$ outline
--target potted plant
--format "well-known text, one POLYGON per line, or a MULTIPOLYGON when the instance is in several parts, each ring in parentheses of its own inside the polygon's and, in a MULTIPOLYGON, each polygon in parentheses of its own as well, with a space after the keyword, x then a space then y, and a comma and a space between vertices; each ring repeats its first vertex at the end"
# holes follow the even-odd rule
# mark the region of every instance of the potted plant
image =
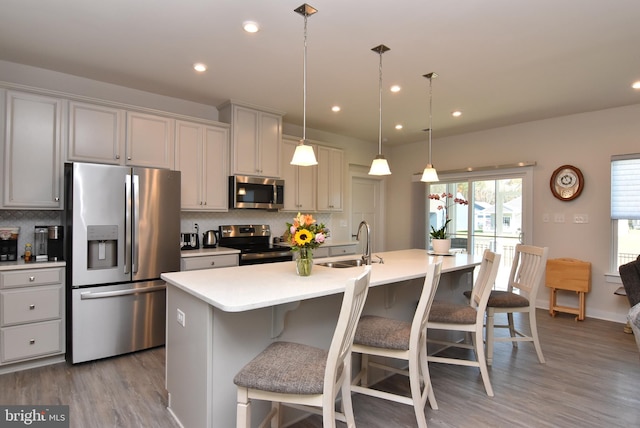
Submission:
POLYGON ((451 241, 447 234, 447 227, 451 220, 448 215, 448 208, 456 204, 463 205, 468 205, 468 201, 463 198, 454 197, 452 193, 444 193, 440 194, 430 194, 429 199, 441 201, 443 202, 438 206, 437 210, 445 210, 445 220, 443 225, 437 229, 432 224, 430 235, 434 253, 439 254, 448 254, 451 246, 451 241), (446 200, 453 200, 448 206, 446 200))

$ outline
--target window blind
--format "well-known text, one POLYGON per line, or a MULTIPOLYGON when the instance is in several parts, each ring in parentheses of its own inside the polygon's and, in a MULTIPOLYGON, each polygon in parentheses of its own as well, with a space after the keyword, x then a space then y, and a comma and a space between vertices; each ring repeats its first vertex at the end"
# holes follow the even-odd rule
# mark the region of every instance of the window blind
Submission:
POLYGON ((640 220, 640 154, 632 154, 630 155, 620 155, 612 156, 611 161, 611 218, 616 220, 621 219, 640 220))

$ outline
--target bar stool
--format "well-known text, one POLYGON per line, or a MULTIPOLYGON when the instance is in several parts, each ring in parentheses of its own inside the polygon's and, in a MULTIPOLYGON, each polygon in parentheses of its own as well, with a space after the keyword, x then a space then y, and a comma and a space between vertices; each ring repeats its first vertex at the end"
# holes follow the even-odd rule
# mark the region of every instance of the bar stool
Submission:
POLYGON ((272 401, 272 408, 260 425, 265 426, 268 421, 277 418, 278 426, 281 419, 280 404, 288 405, 323 416, 323 427, 335 427, 336 418, 346 423, 350 428, 355 426, 351 396, 351 351, 355 329, 367 296, 370 279, 371 266, 366 266, 359 276, 348 281, 346 287, 336 328, 328 351, 308 345, 288 342, 274 342, 239 371, 234 378, 234 382, 237 386, 237 428, 251 428, 251 399, 272 401), (343 413, 336 412, 335 399, 341 390, 343 413))
POLYGON ((354 392, 413 406, 419 428, 427 428, 424 410, 427 398, 433 410, 438 408, 431 384, 428 367, 426 342, 427 336, 427 322, 428 316, 440 278, 442 260, 429 265, 416 311, 412 323, 376 316, 363 316, 360 320, 355 334, 352 352, 361 354, 361 370, 352 382, 351 390, 354 392), (388 372, 396 373, 408 376, 410 381, 411 397, 407 397, 371 388, 368 379, 369 367, 376 367, 388 372), (369 360, 370 355, 408 361, 409 370, 402 370, 369 360))

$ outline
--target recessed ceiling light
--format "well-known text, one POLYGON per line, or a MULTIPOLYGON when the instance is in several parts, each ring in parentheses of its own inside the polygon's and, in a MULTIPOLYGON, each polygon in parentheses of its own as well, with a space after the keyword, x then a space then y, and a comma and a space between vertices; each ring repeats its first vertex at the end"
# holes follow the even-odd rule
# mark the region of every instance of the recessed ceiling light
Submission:
POLYGON ((337 112, 341 111, 341 107, 336 105, 331 108, 331 109, 333 112, 337 112))
POLYGON ((402 88, 398 85, 392 85, 390 89, 392 93, 393 92, 399 92, 401 89, 402 88))
POLYGON ((403 125, 401 124, 396 124, 395 127, 396 130, 400 130, 403 129, 403 125))
POLYGON ((198 71, 199 72, 203 72, 207 70, 207 66, 205 64, 199 63, 197 63, 193 65, 194 70, 198 71))
POLYGON ((259 27, 258 23, 257 23, 253 21, 247 21, 243 22, 243 30, 249 33, 254 33, 258 32, 260 28, 259 27))
POLYGON ((633 89, 640 89, 640 81, 637 81, 633 83, 632 86, 633 89))
POLYGON ((462 112, 458 110, 456 110, 451 113, 453 117, 460 117, 462 114, 462 112))

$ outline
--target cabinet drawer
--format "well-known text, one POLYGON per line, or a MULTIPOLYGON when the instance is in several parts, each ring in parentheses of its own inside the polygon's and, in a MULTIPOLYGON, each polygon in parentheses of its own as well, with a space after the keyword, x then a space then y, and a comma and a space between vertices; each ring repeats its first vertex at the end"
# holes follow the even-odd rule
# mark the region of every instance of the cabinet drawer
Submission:
POLYGON ((64 270, 61 268, 57 268, 53 269, 42 269, 20 270, 5 272, 0 272, 0 288, 22 287, 27 286, 34 286, 52 284, 62 284, 64 281, 64 270))
POLYGON ((356 249, 355 245, 343 245, 341 246, 337 246, 329 247, 329 255, 331 256, 348 255, 355 254, 356 249))
POLYGON ((313 257, 316 258, 320 258, 329 257, 329 248, 327 247, 321 247, 313 250, 313 257))
POLYGON ((0 348, 2 351, 0 357, 0 363, 8 362, 12 361, 33 358, 49 354, 63 353, 62 321, 60 320, 46 322, 9 327, 0 329, 0 348))
POLYGON ((228 254, 226 255, 207 256, 199 257, 190 257, 181 259, 181 270, 183 271, 203 269, 222 268, 220 267, 238 266, 239 260, 237 254, 228 254))
POLYGON ((0 325, 4 327, 8 325, 62 318, 63 298, 63 285, 53 285, 43 287, 18 289, 14 290, 4 290, 0 292, 0 307, 2 311, 0 315, 0 325))

